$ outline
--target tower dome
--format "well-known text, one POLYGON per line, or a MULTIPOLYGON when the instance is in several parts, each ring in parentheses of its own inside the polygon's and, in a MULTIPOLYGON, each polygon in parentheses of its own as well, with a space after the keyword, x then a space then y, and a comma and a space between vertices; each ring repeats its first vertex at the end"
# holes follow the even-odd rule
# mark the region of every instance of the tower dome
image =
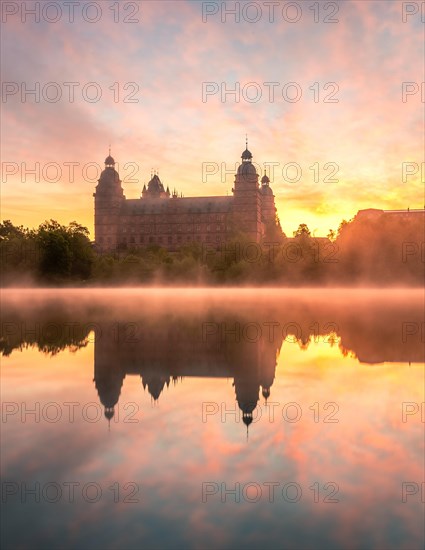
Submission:
POLYGON ((243 163, 246 162, 251 162, 253 157, 252 158, 252 153, 249 151, 248 146, 248 139, 246 135, 246 147, 244 151, 242 153, 241 158, 243 163))
POLYGON ((252 153, 246 148, 242 153, 241 157, 243 161, 251 161, 252 159, 252 153))
POLYGON ((248 138, 246 138, 246 147, 241 156, 242 162, 239 166, 237 171, 237 175, 241 176, 245 179, 259 178, 258 177, 255 167, 252 163, 252 154, 248 148, 248 138))
POLYGON ((118 172, 114 169, 114 164, 109 165, 105 163, 106 164, 105 168, 101 173, 99 180, 99 184, 103 187, 108 187, 116 185, 120 185, 121 183, 118 172))
POLYGON ((241 175, 245 177, 252 176, 257 176, 256 170, 254 165, 250 162, 244 162, 239 165, 237 172, 238 175, 241 175))
POLYGON ((270 182, 270 180, 266 174, 266 173, 265 171, 263 178, 262 176, 261 183, 264 184, 269 184, 270 182))
POLYGON ((113 157, 110 154, 106 157, 105 162, 105 166, 108 167, 114 167, 115 163, 115 161, 113 157))
MULTIPOLYGON (((100 176, 98 182, 97 191, 105 191, 109 192, 113 189, 121 189, 121 183, 118 172, 115 169, 115 160, 111 155, 109 150, 109 154, 105 160, 105 167, 100 176)), ((121 192, 122 195, 122 189, 121 192)))
POLYGON ((269 195, 269 196, 273 197, 273 192, 270 186, 270 180, 266 173, 266 171, 264 171, 264 175, 261 179, 261 192, 263 196, 269 195))

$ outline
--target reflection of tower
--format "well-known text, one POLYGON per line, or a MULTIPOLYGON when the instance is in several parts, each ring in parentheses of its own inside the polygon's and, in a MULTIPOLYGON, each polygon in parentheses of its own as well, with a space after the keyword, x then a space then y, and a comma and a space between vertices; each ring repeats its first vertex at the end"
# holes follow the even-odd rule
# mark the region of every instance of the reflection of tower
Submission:
POLYGON ((154 400, 157 401, 164 388, 165 385, 169 386, 170 380, 170 376, 165 376, 155 373, 149 372, 141 375, 143 387, 144 389, 148 388, 148 391, 154 400))
POLYGON ((117 339, 113 337, 105 331, 100 330, 95 340, 94 369, 94 380, 96 389, 97 389, 100 401, 105 408, 104 413, 106 418, 109 420, 114 416, 114 407, 118 402, 125 375, 119 365, 118 356, 118 344, 117 339))
POLYGON ((257 406, 259 398, 260 385, 262 388, 262 394, 266 401, 270 394, 270 389, 274 382, 277 357, 282 341, 275 342, 273 338, 266 338, 262 337, 254 342, 247 342, 239 343, 237 349, 237 362, 235 366, 235 372, 234 383, 237 402, 242 412, 242 419, 248 430, 249 425, 253 422, 253 414, 257 406))
POLYGON ((262 394, 266 402, 270 395, 270 389, 274 382, 277 359, 281 344, 280 341, 278 345, 273 341, 264 340, 260 342, 261 346, 260 357, 260 384, 262 388, 262 394))
POLYGON ((259 397, 259 387, 258 378, 247 375, 246 377, 235 377, 234 383, 237 402, 242 412, 242 419, 247 428, 253 422, 253 413, 256 408, 259 397))
POLYGON ((109 420, 114 416, 114 407, 118 402, 123 382, 123 377, 121 371, 115 367, 117 365, 111 365, 111 368, 104 368, 104 365, 100 373, 96 373, 96 366, 95 369, 95 377, 94 379, 96 388, 98 392, 99 398, 102 404, 105 408, 104 413, 106 418, 109 420))
POLYGON ((235 367, 234 384, 236 397, 239 407, 242 412, 242 419, 247 428, 247 435, 249 426, 253 420, 253 413, 257 406, 259 397, 260 383, 260 342, 256 341, 245 341, 234 343, 235 360, 235 367))
POLYGON ((107 369, 109 370, 107 372, 103 371, 101 375, 94 379, 95 381, 97 391, 100 401, 105 408, 105 416, 109 421, 114 416, 115 412, 114 408, 118 401, 121 391, 123 379, 116 371, 107 369))

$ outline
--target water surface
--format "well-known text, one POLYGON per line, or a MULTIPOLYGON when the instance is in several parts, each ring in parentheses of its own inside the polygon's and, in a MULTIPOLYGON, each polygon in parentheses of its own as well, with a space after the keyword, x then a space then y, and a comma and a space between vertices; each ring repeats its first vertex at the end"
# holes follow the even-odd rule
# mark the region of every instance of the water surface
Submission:
POLYGON ((274 548, 423 548, 424 425, 420 407, 424 400, 424 291, 235 289, 195 289, 34 290, 2 291, 2 542, 8 548, 257 548, 262 545, 274 548))

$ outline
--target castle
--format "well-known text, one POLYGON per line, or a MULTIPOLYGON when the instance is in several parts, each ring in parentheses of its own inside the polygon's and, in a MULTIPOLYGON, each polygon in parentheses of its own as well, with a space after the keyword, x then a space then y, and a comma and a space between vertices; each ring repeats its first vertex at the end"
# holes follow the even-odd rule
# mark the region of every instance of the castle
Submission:
POLYGON ((155 245, 174 251, 182 246, 196 242, 218 247, 235 235, 235 231, 244 233, 252 242, 261 243, 266 234, 267 226, 276 224, 276 210, 274 197, 269 178, 265 173, 260 182, 255 167, 252 163, 252 155, 246 142, 246 148, 241 155, 242 161, 235 176, 233 195, 227 196, 190 197, 178 196, 176 192, 170 193, 169 188, 165 189, 157 174, 153 175, 147 186, 144 186, 140 199, 126 199, 118 173, 115 169, 115 162, 110 153, 105 160, 105 168, 102 172, 94 193, 95 203, 95 244, 98 251, 116 251, 155 245))

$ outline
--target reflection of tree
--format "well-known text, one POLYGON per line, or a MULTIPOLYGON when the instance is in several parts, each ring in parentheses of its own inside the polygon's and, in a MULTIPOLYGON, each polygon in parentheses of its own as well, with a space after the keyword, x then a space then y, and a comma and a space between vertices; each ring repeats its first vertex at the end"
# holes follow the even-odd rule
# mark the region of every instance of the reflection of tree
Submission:
POLYGON ((55 355, 64 350, 67 349, 74 353, 80 349, 87 346, 88 342, 89 329, 81 326, 70 326, 78 324, 69 322, 62 320, 58 316, 52 317, 48 316, 42 317, 36 321, 14 317, 12 321, 3 322, 0 337, 0 351, 2 355, 8 356, 15 350, 21 350, 31 347, 35 347, 41 352, 47 355, 55 355))

